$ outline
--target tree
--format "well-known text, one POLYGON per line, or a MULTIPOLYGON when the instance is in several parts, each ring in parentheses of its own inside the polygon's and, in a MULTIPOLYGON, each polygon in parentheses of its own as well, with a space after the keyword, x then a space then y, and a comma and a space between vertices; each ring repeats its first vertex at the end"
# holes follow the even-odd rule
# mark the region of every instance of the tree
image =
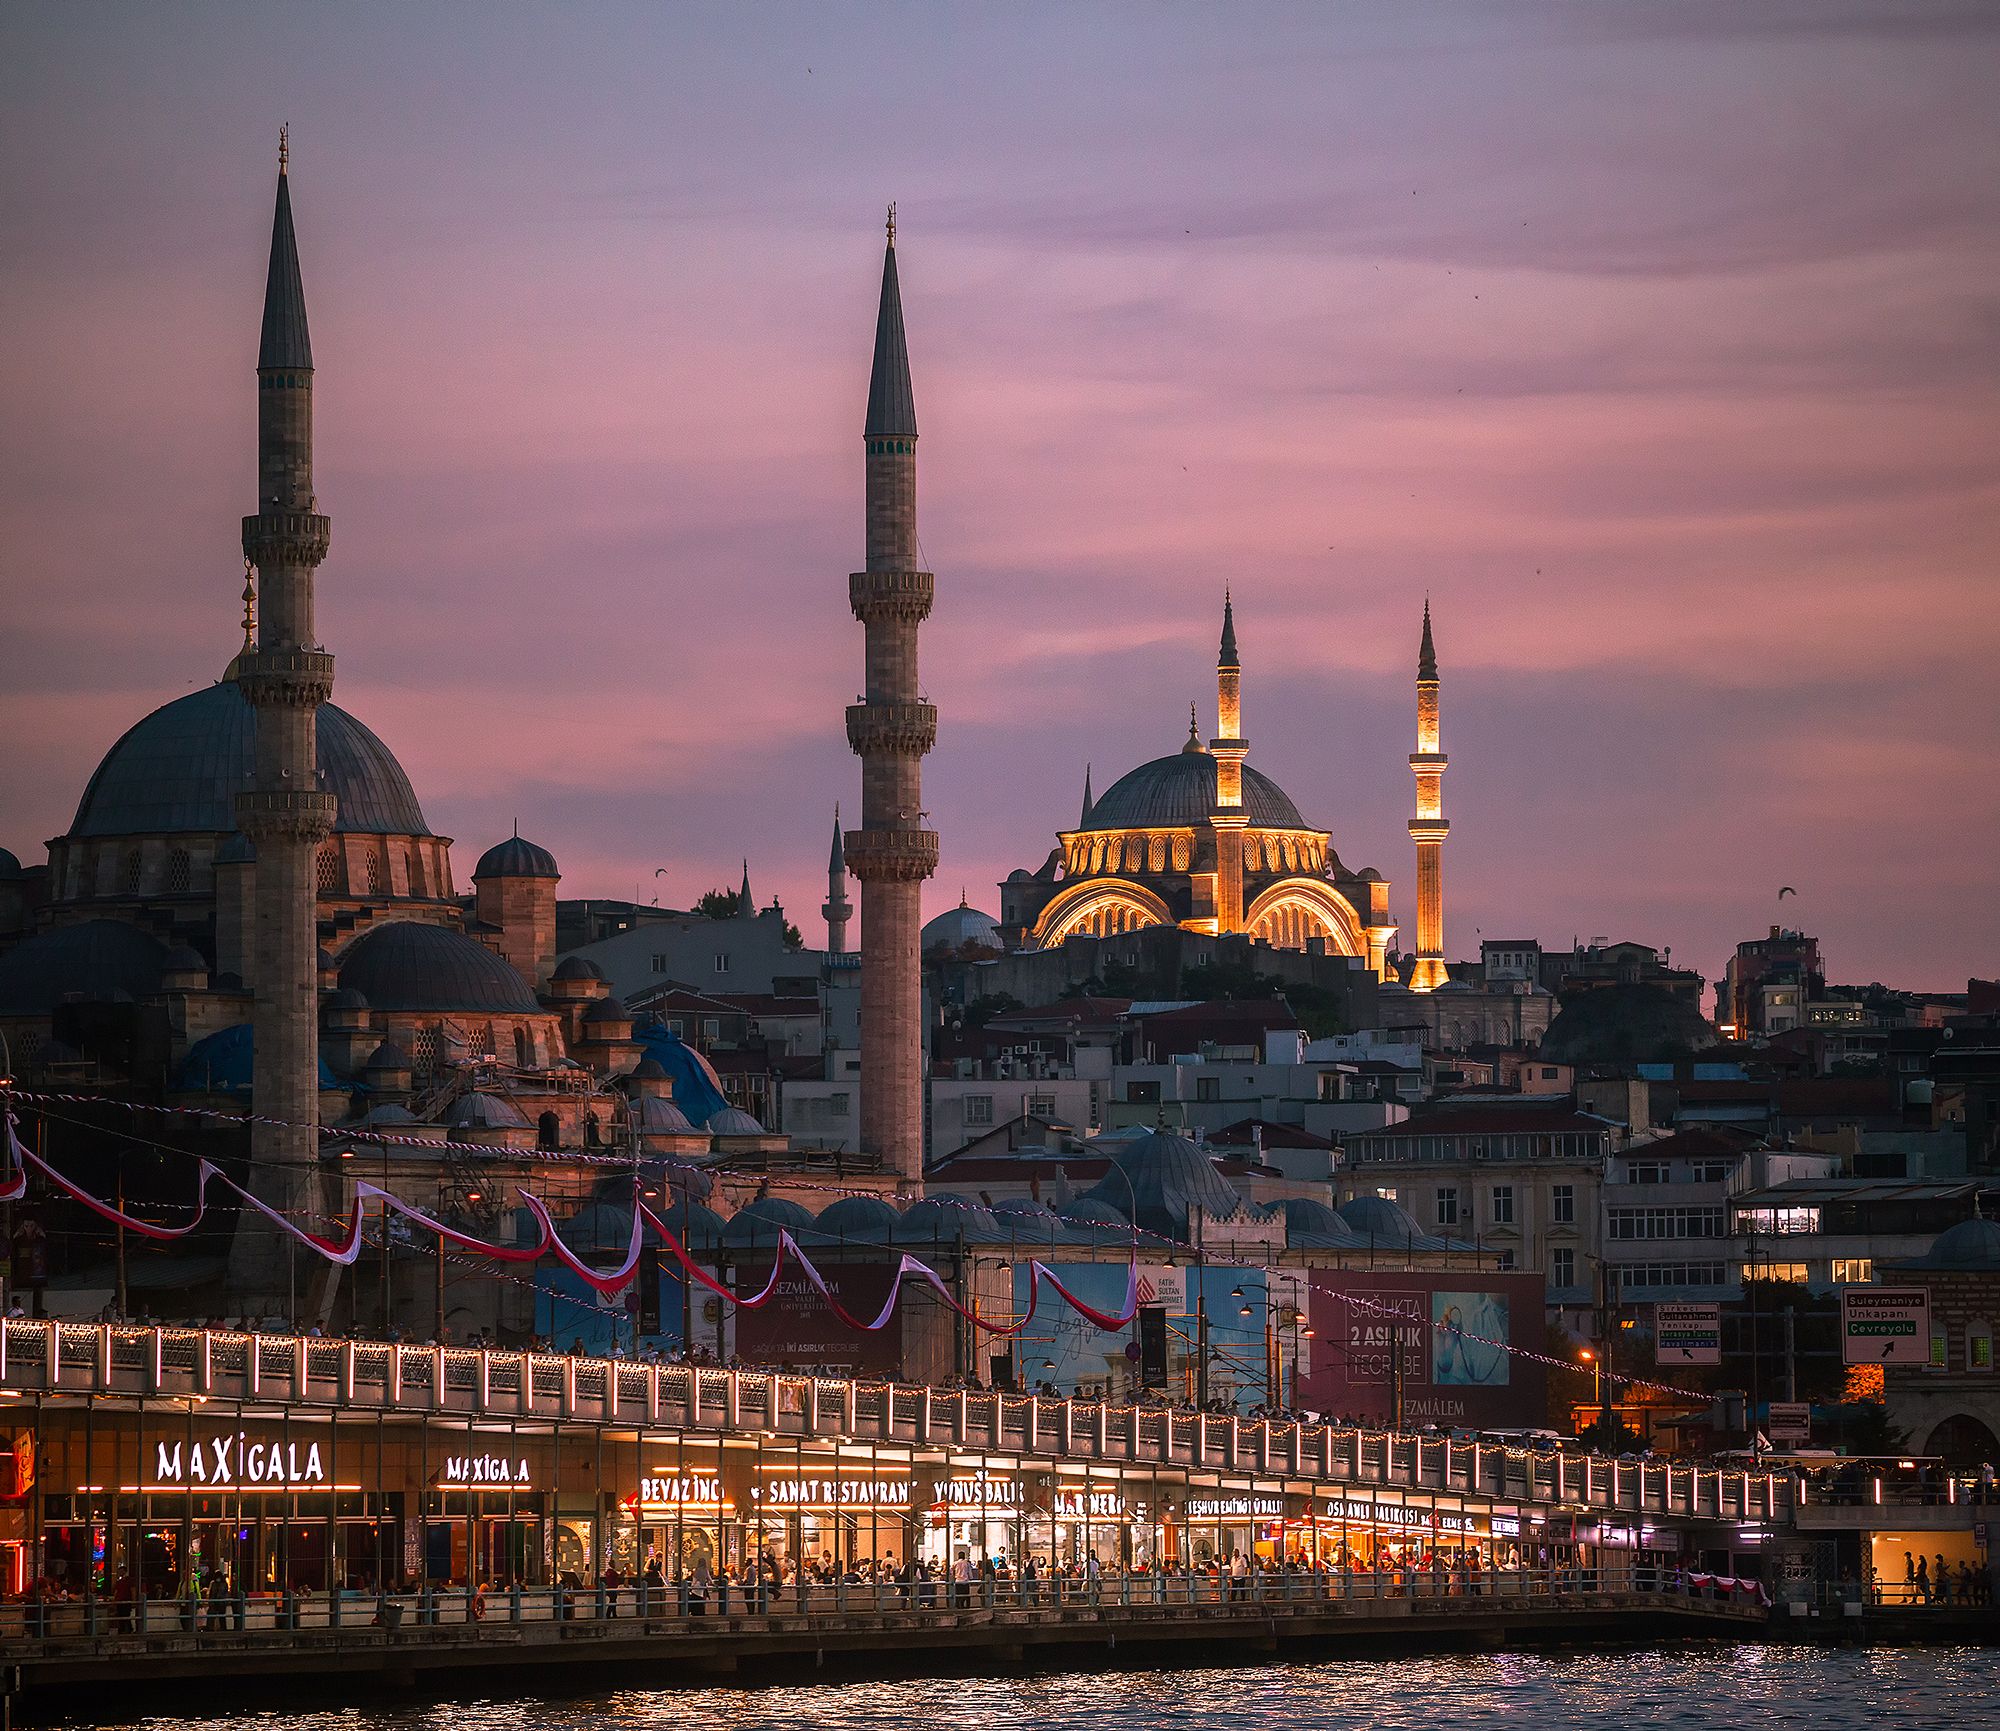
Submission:
POLYGON ((1908 1431, 1891 1423, 1886 1403, 1879 1399, 1866 1399, 1841 1403, 1833 1409, 1836 1438, 1847 1453, 1855 1455, 1878 1455, 1897 1453, 1907 1444, 1908 1431))
POLYGON ((1003 992, 974 998, 964 1009, 963 1020, 965 1027, 981 1027, 995 1017, 1015 1012, 1027 1007, 1011 994, 1003 992))
POLYGON ((1286 983, 1278 994, 1297 1017, 1301 1027, 1310 1039, 1320 1039, 1350 1032, 1346 1016, 1347 1002, 1342 994, 1308 983, 1286 983))
POLYGON ((741 904, 743 899, 739 890, 716 888, 704 893, 696 905, 696 911, 705 917, 715 920, 729 920, 754 911, 744 909, 741 904))
POLYGON ((1197 1000, 1266 1000, 1277 996, 1278 980, 1258 974, 1247 963, 1229 962, 1204 962, 1182 969, 1180 984, 1182 996, 1197 1000))
POLYGON ((795 952, 801 950, 804 946, 803 935, 798 927, 786 920, 783 925, 782 941, 785 950, 795 952))
POLYGON ((1594 1451, 1603 1454, 1614 1455, 1640 1452, 1646 1445, 1642 1437, 1615 1416, 1609 1419, 1601 1418, 1578 1432, 1578 1440, 1594 1451))

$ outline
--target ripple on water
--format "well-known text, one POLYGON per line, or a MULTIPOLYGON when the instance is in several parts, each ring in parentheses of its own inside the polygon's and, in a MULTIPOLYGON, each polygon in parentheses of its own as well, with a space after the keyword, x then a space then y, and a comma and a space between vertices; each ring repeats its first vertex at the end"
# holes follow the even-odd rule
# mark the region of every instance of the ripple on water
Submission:
POLYGON ((880 1731, 887 1724, 918 1731, 1076 1731, 1350 1731, 1357 1723, 1387 1731, 1507 1731, 1615 1727, 1619 1731, 1668 1731, 1746 1726, 1841 1731, 1934 1731, 1939 1724, 2000 1725, 2000 1669, 1985 1650, 1819 1649, 1747 1645, 1638 1652, 1343 1659, 1297 1664, 789 1685, 750 1689, 619 1690, 597 1698, 460 1700, 446 1704, 133 1720, 130 1731, 639 1731, 880 1731))

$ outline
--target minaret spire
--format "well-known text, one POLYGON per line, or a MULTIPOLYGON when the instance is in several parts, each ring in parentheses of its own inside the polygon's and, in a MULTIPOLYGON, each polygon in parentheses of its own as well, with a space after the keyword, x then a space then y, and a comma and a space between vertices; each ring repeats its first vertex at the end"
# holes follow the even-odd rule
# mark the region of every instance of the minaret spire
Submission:
POLYGON ((1440 749, 1439 712, 1439 676, 1428 601, 1426 596, 1419 653, 1417 687, 1418 726, 1417 751, 1408 758, 1416 779, 1416 809, 1408 827, 1417 852, 1416 962, 1408 984, 1413 991, 1429 991, 1446 982, 1449 975, 1443 958, 1441 848, 1450 827, 1442 812, 1441 782, 1449 760, 1440 749))
POLYGON ((1249 749, 1241 733, 1241 669, 1233 613, 1233 596, 1227 587, 1217 666, 1217 733, 1209 748, 1216 762, 1216 805, 1211 817, 1216 837, 1216 867, 1213 911, 1219 933, 1244 930, 1244 829, 1249 821, 1242 800, 1242 765, 1249 749))
POLYGON ((923 1175, 923 1017, 919 965, 921 885, 937 868, 938 836, 923 825, 921 763, 935 741, 936 710, 923 698, 918 667, 918 628, 931 612, 935 578, 921 567, 916 525, 916 421, 898 275, 893 207, 890 212, 865 425, 865 565, 850 578, 850 606, 865 630, 865 696, 845 714, 850 745, 862 761, 862 824, 845 838, 848 867, 861 884, 862 960, 860 1143, 863 1152, 878 1156, 907 1193, 920 1189, 923 1175))
POLYGON ((848 877, 838 803, 836 804, 828 869, 828 897, 821 910, 828 927, 828 952, 833 955, 846 954, 848 949, 847 933, 853 910, 848 894, 848 877))
POLYGON ((738 896, 739 917, 751 917, 756 911, 751 889, 746 856, 742 863, 742 876, 738 896))
MULTIPOLYGON (((327 551, 331 525, 317 510, 313 476, 313 364, 289 187, 289 130, 283 130, 257 365, 258 438, 257 513, 242 520, 242 549, 255 574, 254 644, 234 664, 234 678, 256 714, 251 787, 235 796, 236 823, 255 847, 252 976, 253 1083, 252 1180, 262 1201, 297 1215, 309 1201, 317 1144, 317 853, 336 819, 335 797, 321 788, 317 771, 316 715, 333 685, 334 661, 318 644, 314 623, 314 576, 327 551)), ((264 1313, 286 1310, 293 1296, 284 1246, 270 1225, 246 1211, 233 1246, 228 1280, 234 1309, 264 1313)))
POLYGON ((1091 776, 1091 766, 1087 762, 1079 829, 1088 827, 1094 804, 1091 776))

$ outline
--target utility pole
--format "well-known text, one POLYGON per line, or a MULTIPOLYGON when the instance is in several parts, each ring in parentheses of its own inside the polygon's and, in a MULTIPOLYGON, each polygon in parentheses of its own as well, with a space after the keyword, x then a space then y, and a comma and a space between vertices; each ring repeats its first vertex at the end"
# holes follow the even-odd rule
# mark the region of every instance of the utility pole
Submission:
POLYGON ((1788 1303, 1783 1314, 1783 1333, 1785 1357, 1785 1396, 1788 1403, 1797 1401, 1796 1376, 1795 1305, 1788 1303))

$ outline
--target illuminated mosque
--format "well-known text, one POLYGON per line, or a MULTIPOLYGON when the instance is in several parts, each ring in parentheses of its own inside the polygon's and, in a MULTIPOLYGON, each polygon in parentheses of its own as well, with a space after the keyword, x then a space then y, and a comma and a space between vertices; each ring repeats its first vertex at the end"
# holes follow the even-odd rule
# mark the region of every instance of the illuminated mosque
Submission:
MULTIPOLYGON (((1178 751, 1137 766, 1093 798, 1087 773, 1081 814, 1037 871, 1015 870, 1001 886, 1000 936, 1013 949, 1051 950, 1076 937, 1107 937, 1161 926, 1210 935, 1243 934, 1276 948, 1352 958, 1387 980, 1396 928, 1389 915, 1389 881, 1373 867, 1353 870, 1341 860, 1330 833, 1309 823, 1277 783, 1249 765, 1241 723, 1241 668, 1232 600, 1226 596, 1217 665, 1217 729, 1205 744, 1191 713, 1188 738, 1178 751)), ((1419 750, 1409 759, 1418 783, 1417 813, 1409 827, 1418 849, 1418 943, 1409 985, 1427 991, 1444 980, 1439 850, 1448 826, 1441 813, 1441 779, 1446 760, 1438 749, 1436 661, 1427 604, 1418 665, 1419 750)))

